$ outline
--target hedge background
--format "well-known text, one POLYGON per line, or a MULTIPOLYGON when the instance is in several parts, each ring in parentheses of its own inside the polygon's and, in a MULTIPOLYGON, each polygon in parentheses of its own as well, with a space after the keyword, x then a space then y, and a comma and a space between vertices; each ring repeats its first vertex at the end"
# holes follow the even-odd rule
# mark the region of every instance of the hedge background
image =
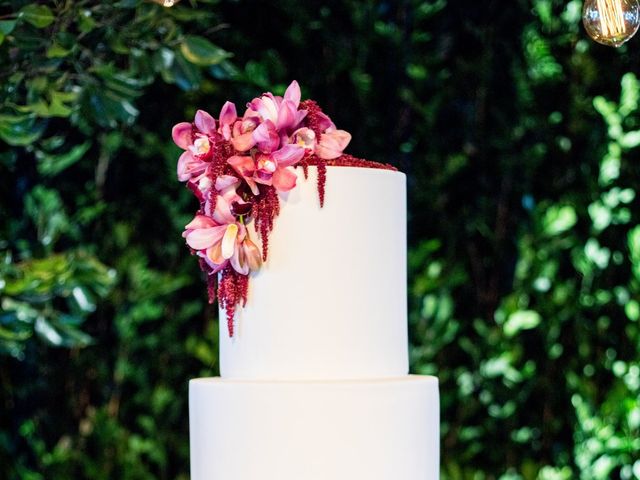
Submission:
POLYGON ((0 479, 188 479, 187 379, 218 373, 216 309, 208 306, 198 269, 179 236, 196 207, 189 192, 174 179, 178 150, 170 140, 170 127, 203 107, 216 115, 226 98, 240 104, 268 89, 281 93, 294 77, 353 138, 349 153, 394 164, 408 173, 410 220, 410 319, 412 371, 441 377, 443 479, 640 479, 640 198, 640 85, 636 77, 640 56, 638 39, 615 51, 589 41, 580 26, 580 0, 283 1, 185 0, 171 8, 140 0, 0 1, 0 479))

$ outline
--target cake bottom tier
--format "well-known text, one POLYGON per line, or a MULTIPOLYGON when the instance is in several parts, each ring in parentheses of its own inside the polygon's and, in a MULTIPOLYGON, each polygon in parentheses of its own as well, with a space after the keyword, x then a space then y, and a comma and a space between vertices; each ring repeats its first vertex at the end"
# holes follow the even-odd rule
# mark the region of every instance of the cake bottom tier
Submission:
POLYGON ((438 382, 434 376, 407 376, 389 379, 353 381, 245 381, 215 378, 192 379, 189 387, 191 480, 435 480, 439 478, 439 405, 438 382))

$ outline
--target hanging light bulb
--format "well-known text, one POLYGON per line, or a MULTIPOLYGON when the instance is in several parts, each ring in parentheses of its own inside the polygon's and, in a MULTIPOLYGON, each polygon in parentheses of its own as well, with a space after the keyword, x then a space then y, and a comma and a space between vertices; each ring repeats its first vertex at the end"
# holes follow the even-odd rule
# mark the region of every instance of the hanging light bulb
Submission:
POLYGON ((168 8, 173 6, 181 0, 153 0, 154 2, 159 4, 163 6, 168 8))
POLYGON ((589 36, 599 43, 609 46, 619 47, 635 35, 640 25, 640 4, 638 0, 585 0, 583 8, 583 24, 589 36))

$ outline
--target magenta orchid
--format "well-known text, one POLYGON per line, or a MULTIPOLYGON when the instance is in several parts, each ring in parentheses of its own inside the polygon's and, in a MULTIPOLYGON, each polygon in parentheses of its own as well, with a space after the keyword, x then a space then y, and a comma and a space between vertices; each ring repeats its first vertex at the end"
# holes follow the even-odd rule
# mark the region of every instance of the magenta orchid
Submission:
POLYGON ((318 143, 315 148, 315 153, 321 158, 327 160, 334 159, 342 155, 343 151, 349 143, 351 139, 351 135, 347 132, 343 130, 329 129, 322 134, 318 143))
POLYGON ((237 113, 235 105, 231 102, 227 101, 223 106, 221 110, 220 115, 219 121, 220 125, 218 132, 222 135, 225 140, 230 141, 232 134, 232 129, 237 118, 237 113))
POLYGON ((306 176, 307 167, 315 164, 318 168, 318 189, 321 206, 324 198, 324 183, 327 161, 336 161, 351 140, 350 134, 337 128, 330 118, 322 112, 315 102, 308 100, 301 102, 301 91, 297 81, 292 81, 282 97, 266 93, 248 103, 241 118, 233 102, 224 102, 217 120, 203 110, 197 111, 193 122, 183 122, 173 126, 172 135, 175 144, 183 150, 177 165, 178 180, 186 183, 200 202, 200 209, 191 222, 186 225, 183 235, 187 244, 201 260, 201 267, 208 275, 210 301, 216 293, 226 311, 230 336, 233 332, 233 315, 236 306, 246 301, 249 274, 259 269, 268 252, 268 237, 280 208, 281 194, 295 188, 298 177, 294 169, 302 164, 306 176), (254 230, 262 238, 262 252, 249 236, 254 230))
POLYGON ((306 127, 302 127, 294 132, 291 139, 291 143, 297 145, 306 149, 312 152, 315 150, 317 142, 316 136, 315 132, 311 129, 306 127))
POLYGON ((249 111, 257 113, 263 122, 269 120, 277 127, 278 131, 284 131, 294 129, 303 119, 306 115, 307 111, 298 109, 300 103, 301 93, 298 83, 294 80, 287 89, 283 97, 274 96, 269 92, 260 97, 255 99, 247 105, 249 111))
POLYGON ((352 136, 344 130, 338 130, 335 125, 327 115, 321 112, 318 116, 317 128, 321 131, 320 137, 314 151, 320 158, 328 160, 339 157, 350 142, 352 136))
POLYGON ((267 185, 271 185, 279 192, 286 192, 295 187, 297 176, 290 167, 294 166, 304 157, 305 149, 297 145, 290 144, 284 146, 277 151, 270 154, 257 154, 257 169, 254 175, 255 182, 267 185))
POLYGON ((187 181, 203 175, 211 158, 212 149, 210 137, 215 131, 216 120, 209 114, 202 110, 197 110, 193 124, 185 122, 180 123, 174 126, 172 130, 172 136, 174 143, 185 151, 179 158, 177 169, 178 177, 180 181, 187 181))
POLYGON ((216 180, 215 188, 218 193, 213 209, 211 201, 206 200, 204 210, 205 214, 197 214, 193 220, 186 226, 183 235, 187 244, 201 256, 212 269, 213 274, 223 269, 229 261, 237 272, 246 275, 249 271, 258 269, 261 263, 261 255, 256 245, 249 239, 245 225, 233 214, 234 209, 242 210, 241 206, 248 205, 236 192, 236 188, 240 182, 235 176, 223 175, 216 180))
POLYGON ((256 166, 252 156, 248 155, 234 155, 227 160, 228 163, 241 178, 245 180, 253 195, 259 195, 260 192, 256 182, 253 178, 256 172, 256 166))
POLYGON ((256 142, 253 136, 254 131, 260 123, 259 117, 255 116, 250 116, 247 111, 242 119, 236 121, 233 126, 233 135, 231 141, 235 149, 239 152, 245 152, 249 150, 254 146, 256 142))
POLYGON ((268 154, 278 149, 280 142, 280 138, 278 134, 278 131, 274 123, 270 120, 264 120, 253 132, 253 137, 256 146, 260 152, 268 154))

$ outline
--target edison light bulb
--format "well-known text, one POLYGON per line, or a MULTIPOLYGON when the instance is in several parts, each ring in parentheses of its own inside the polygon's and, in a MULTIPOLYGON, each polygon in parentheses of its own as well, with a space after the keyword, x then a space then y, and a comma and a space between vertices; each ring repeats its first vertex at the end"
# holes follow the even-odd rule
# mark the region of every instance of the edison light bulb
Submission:
POLYGON ((609 46, 619 47, 633 36, 637 31, 640 24, 640 4, 638 0, 585 0, 583 8, 583 23, 587 33, 597 42, 609 46))
POLYGON ((181 0, 153 0, 154 2, 159 4, 165 7, 169 8, 173 6, 181 0))

